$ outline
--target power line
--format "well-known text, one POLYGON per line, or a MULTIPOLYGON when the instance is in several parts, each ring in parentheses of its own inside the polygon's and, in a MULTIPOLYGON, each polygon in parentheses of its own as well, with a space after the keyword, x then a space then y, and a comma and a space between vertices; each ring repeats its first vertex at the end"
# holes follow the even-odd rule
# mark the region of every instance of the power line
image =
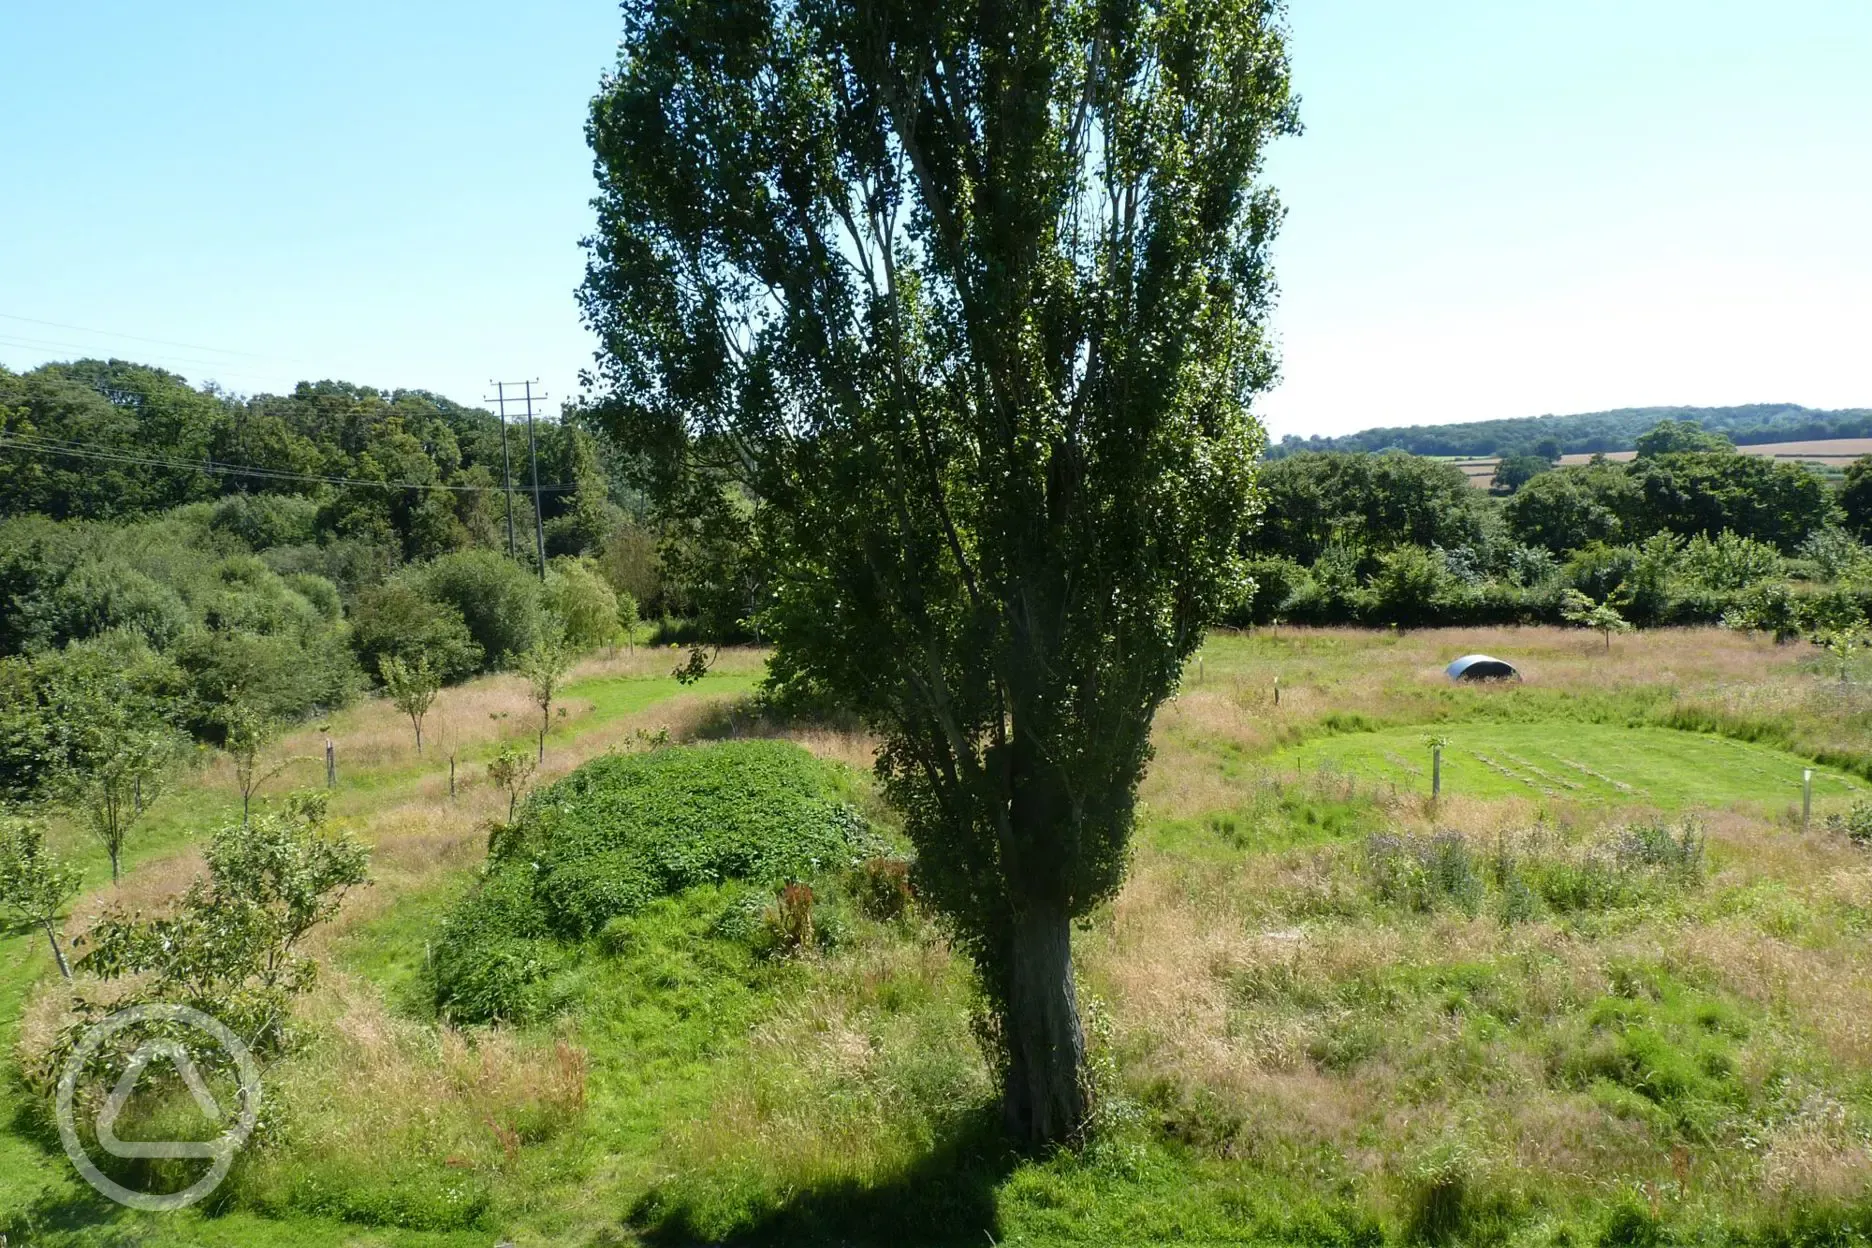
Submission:
POLYGON ((216 354, 241 356, 261 360, 278 358, 250 352, 113 332, 61 322, 0 312, 0 319, 15 321, 91 334, 99 336, 187 349, 206 351, 216 354))
MULTIPOLYGON (((138 353, 145 358, 131 362, 140 367, 152 367, 172 371, 186 371, 199 376, 210 372, 215 379, 245 380, 266 389, 282 384, 277 377, 263 379, 259 374, 247 372, 248 367, 243 361, 211 360, 185 357, 169 353, 138 353)), ((99 353, 112 354, 108 348, 33 338, 11 334, 0 334, 0 346, 35 352, 73 352, 76 358, 96 358, 99 353)))
MULTIPOLYGON (((0 432, 0 448, 139 466, 171 468, 180 471, 197 471, 212 474, 244 476, 271 480, 386 489, 443 490, 460 493, 490 492, 502 487, 420 482, 388 482, 293 472, 226 463, 212 460, 188 461, 139 454, 123 450, 11 432, 0 432)), ((576 490, 576 484, 537 486, 539 492, 564 492, 576 490)))

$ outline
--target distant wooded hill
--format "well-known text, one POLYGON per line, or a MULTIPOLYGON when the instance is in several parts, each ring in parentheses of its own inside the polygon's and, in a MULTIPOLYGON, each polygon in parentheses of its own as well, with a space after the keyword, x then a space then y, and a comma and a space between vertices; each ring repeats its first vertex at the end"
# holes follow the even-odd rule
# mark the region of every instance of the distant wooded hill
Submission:
POLYGON ((1740 445, 1827 438, 1872 436, 1872 409, 1817 410, 1789 404, 1754 404, 1730 407, 1649 407, 1564 415, 1549 415, 1454 424, 1375 428, 1336 438, 1288 436, 1269 450, 1270 458, 1305 450, 1373 451, 1400 449, 1421 455, 1482 457, 1556 450, 1562 454, 1608 452, 1632 449, 1636 437, 1665 419, 1697 421, 1706 430, 1723 433, 1740 445))

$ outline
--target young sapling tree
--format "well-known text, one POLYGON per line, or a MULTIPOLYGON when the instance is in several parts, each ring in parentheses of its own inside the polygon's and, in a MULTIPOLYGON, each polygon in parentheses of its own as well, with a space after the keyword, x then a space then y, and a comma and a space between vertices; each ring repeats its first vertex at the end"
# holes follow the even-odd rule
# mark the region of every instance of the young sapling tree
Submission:
POLYGON ((43 826, 32 820, 13 818, 0 821, 0 911, 5 911, 23 923, 39 926, 47 937, 60 972, 68 982, 73 975, 58 936, 62 909, 78 892, 83 874, 79 868, 60 859, 46 847, 43 826))
POLYGON ((551 626, 550 620, 539 638, 517 661, 516 668, 529 684, 531 696, 542 714, 538 738, 538 761, 543 762, 545 737, 551 722, 554 699, 573 663, 574 655, 561 630, 551 626))
POLYGON ((242 799, 242 824, 250 820, 252 801, 262 786, 285 770, 292 760, 288 758, 268 759, 265 754, 281 735, 282 725, 258 705, 236 694, 218 713, 224 730, 224 749, 233 762, 238 790, 242 799))
POLYGON ((518 804, 525 792, 536 769, 537 761, 523 751, 507 746, 501 749, 488 765, 488 776, 493 783, 507 793, 509 797, 508 823, 512 822, 517 812, 518 804))
POLYGON ((413 663, 394 656, 386 656, 378 663, 386 692, 395 706, 411 720, 418 755, 423 752, 423 722, 438 696, 441 685, 441 674, 431 669, 425 656, 419 655, 413 663))
POLYGON ((1561 611, 1563 619, 1579 627, 1602 632, 1605 639, 1605 649, 1609 653, 1611 636, 1615 633, 1625 634, 1634 631, 1634 627, 1616 608, 1609 599, 1602 603, 1595 603, 1590 597, 1575 589, 1569 589, 1562 603, 1561 611))
POLYGON ((130 717, 102 710, 75 729, 81 744, 74 758, 59 772, 55 790, 74 808, 105 849, 110 862, 113 884, 121 880, 123 854, 132 829, 162 794, 183 750, 177 735, 165 726, 135 722, 130 717))

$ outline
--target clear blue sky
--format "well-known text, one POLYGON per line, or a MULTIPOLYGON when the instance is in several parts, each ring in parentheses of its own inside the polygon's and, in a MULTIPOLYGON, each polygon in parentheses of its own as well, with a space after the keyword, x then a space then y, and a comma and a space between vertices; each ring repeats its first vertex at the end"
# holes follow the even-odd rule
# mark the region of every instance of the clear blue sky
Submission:
MULTIPOLYGON (((1773 6, 1714 0, 1294 0, 1295 69, 1308 133, 1282 146, 1270 170, 1291 211, 1278 251, 1285 382, 1263 405, 1275 435, 1642 404, 1790 401, 1819 406, 1872 405, 1872 4, 1864 0, 1781 0, 1773 6)), ((615 6, 595 0, 440 4, 422 0, 153 4, 5 0, 0 18, 0 361, 17 368, 78 354, 122 354, 250 393, 317 376, 480 399, 490 378, 538 377, 555 398, 571 393, 591 350, 574 305, 591 182, 581 120, 620 30, 615 6)))

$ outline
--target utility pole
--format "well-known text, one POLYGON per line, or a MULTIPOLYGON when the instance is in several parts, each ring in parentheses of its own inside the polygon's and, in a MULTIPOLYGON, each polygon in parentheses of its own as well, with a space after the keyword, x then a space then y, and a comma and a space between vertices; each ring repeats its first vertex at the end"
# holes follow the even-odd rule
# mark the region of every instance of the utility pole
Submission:
MULTIPOLYGON (((544 584, 546 571, 546 561, 543 536, 543 520, 541 514, 537 454, 534 432, 533 396, 531 392, 531 380, 525 384, 525 398, 531 469, 531 483, 535 515, 536 547, 540 580, 544 584)), ((547 396, 543 391, 539 398, 543 399, 547 396)))
POLYGON ((507 432, 507 422, 505 411, 504 383, 492 381, 498 390, 494 400, 499 405, 503 459, 503 485, 506 501, 506 524, 510 559, 517 558, 513 519, 513 506, 511 468, 507 432))

